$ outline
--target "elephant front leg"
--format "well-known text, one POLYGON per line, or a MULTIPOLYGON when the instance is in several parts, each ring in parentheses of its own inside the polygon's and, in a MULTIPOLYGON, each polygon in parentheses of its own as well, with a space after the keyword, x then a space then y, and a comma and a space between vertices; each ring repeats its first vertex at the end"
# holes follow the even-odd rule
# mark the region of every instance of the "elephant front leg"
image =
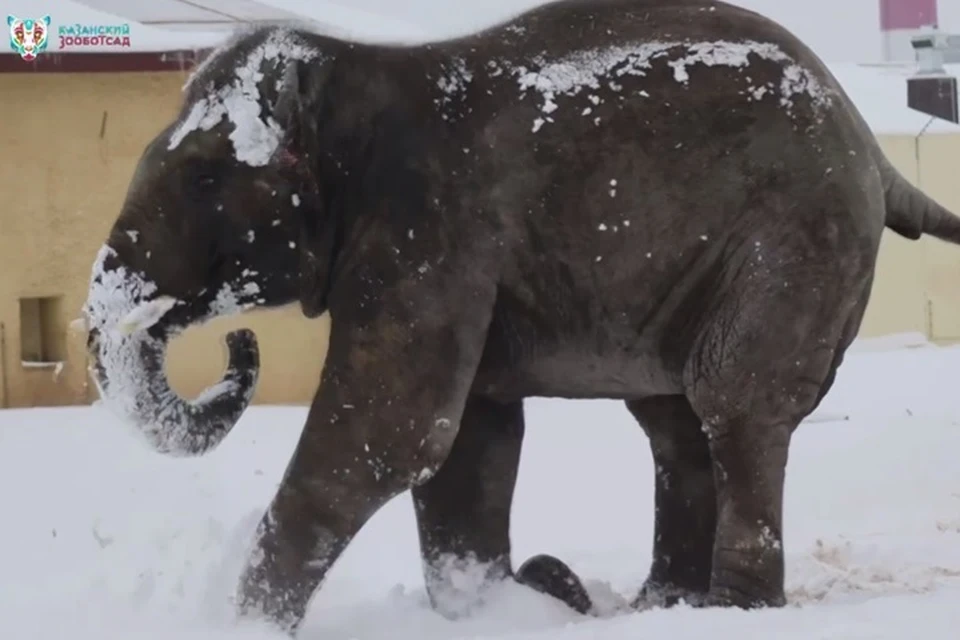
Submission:
POLYGON ((462 412, 484 341, 483 313, 478 311, 471 321, 458 322, 459 318, 436 318, 436 324, 420 321, 415 336, 398 332, 392 323, 358 324, 347 329, 334 322, 321 385, 310 410, 302 436, 277 493, 259 525, 257 541, 239 586, 238 604, 243 615, 265 616, 293 636, 302 622, 309 600, 337 558, 369 518, 391 498, 429 479, 439 469, 454 445, 462 412))
POLYGON ((518 468, 524 428, 522 402, 503 404, 472 395, 467 401, 456 440, 445 463, 431 480, 413 489, 412 494, 418 526, 425 581, 432 606, 446 617, 456 618, 466 614, 482 599, 485 590, 489 585, 509 578, 512 574, 509 532, 511 506, 518 468))
POLYGON ((311 448, 302 446, 297 449, 285 479, 259 524, 255 536, 255 543, 240 582, 237 600, 239 612, 245 616, 267 619, 292 636, 302 621, 310 598, 321 583, 330 567, 362 525, 365 518, 358 499, 362 496, 380 502, 386 487, 377 487, 375 492, 363 483, 351 485, 344 482, 330 481, 333 474, 329 471, 336 463, 327 456, 311 461, 311 448), (338 502, 334 496, 338 493, 349 499, 346 503, 338 502), (324 474, 318 473, 314 465, 322 465, 328 472, 324 474))
POLYGON ((412 490, 418 525, 426 586, 433 607, 449 619, 467 614, 483 601, 485 590, 492 585, 514 577, 520 583, 557 598, 584 614, 593 606, 579 579, 559 560, 543 555, 529 559, 515 575, 512 569, 510 537, 510 513, 520 458, 524 429, 523 402, 502 403, 473 395, 467 401, 456 440, 445 463, 430 481, 412 490))

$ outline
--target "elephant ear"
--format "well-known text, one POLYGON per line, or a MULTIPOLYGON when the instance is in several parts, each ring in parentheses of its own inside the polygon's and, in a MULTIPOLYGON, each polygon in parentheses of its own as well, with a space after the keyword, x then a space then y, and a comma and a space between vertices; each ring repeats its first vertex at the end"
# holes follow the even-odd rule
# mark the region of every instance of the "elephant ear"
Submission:
POLYGON ((303 188, 312 192, 300 196, 305 203, 298 208, 299 284, 301 309, 306 317, 315 318, 325 312, 329 280, 337 252, 336 241, 338 231, 335 224, 329 224, 332 216, 320 215, 318 186, 311 176, 311 151, 318 142, 318 120, 320 116, 322 92, 329 66, 322 63, 291 60, 286 67, 277 101, 273 110, 273 117, 285 132, 278 155, 279 162, 304 177, 303 188), (321 226, 321 219, 325 219, 328 223, 321 226))
POLYGON ((303 90, 306 73, 303 62, 296 60, 290 60, 285 68, 277 100, 273 108, 272 117, 280 126, 284 132, 281 151, 296 152, 303 146, 304 124, 303 117, 306 111, 303 90))
POLYGON ((316 139, 324 92, 332 66, 331 62, 323 59, 307 60, 292 59, 287 62, 281 81, 277 99, 272 110, 272 117, 280 126, 284 132, 283 144, 290 152, 309 153, 311 145, 316 139))
MULTIPOLYGON (((341 245, 338 218, 331 216, 321 232, 315 227, 319 225, 307 223, 301 224, 299 239, 299 299, 302 312, 306 318, 317 318, 328 309, 328 296, 333 284, 334 271, 341 245)), ((316 211, 311 214, 316 217, 316 211)))

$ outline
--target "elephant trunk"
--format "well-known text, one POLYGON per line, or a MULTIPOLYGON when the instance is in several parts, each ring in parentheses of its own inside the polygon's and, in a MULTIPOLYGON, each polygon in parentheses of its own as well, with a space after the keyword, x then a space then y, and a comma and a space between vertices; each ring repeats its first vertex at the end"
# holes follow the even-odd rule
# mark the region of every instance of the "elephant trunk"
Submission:
POLYGON ((88 296, 84 311, 88 332, 87 346, 92 357, 91 372, 104 405, 122 419, 135 425, 158 452, 180 456, 199 456, 215 448, 227 435, 250 404, 259 374, 259 353, 255 335, 249 330, 230 332, 226 338, 229 354, 228 367, 222 380, 206 390, 192 402, 182 398, 171 388, 163 368, 168 341, 191 323, 202 321, 207 317, 188 317, 179 324, 168 321, 163 317, 183 302, 156 296, 156 286, 122 264, 113 249, 104 245, 94 264, 88 296))

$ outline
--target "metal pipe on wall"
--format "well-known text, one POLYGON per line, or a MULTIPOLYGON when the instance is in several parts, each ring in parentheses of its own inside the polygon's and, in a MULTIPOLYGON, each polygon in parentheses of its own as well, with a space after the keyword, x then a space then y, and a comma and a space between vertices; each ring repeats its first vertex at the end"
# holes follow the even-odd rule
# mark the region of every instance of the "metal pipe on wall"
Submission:
POLYGON ((0 393, 2 393, 2 397, 0 397, 0 408, 4 409, 8 408, 9 391, 8 386, 8 379, 6 370, 7 356, 5 328, 4 323, 0 322, 0 384, 0 393))

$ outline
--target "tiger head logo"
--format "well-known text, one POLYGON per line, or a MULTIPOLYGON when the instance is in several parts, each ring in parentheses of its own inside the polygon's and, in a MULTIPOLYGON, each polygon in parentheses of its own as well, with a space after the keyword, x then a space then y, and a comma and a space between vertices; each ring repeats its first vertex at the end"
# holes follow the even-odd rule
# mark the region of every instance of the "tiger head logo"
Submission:
POLYGON ((50 22, 50 16, 45 16, 38 20, 18 18, 12 15, 8 15, 7 20, 10 31, 10 45, 13 51, 19 54, 24 61, 32 61, 36 59, 37 55, 46 49, 48 42, 48 30, 50 22))

